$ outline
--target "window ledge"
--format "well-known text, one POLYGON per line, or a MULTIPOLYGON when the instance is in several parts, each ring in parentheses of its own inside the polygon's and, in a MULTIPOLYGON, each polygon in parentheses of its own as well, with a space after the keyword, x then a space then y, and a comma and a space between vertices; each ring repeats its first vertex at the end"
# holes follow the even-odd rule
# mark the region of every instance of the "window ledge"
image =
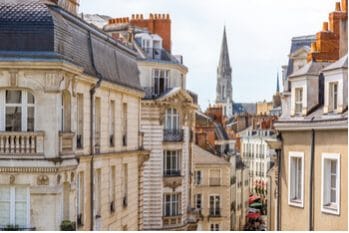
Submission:
POLYGON ((303 201, 301 200, 289 200, 289 203, 287 203, 291 206, 297 207, 300 208, 304 208, 303 203, 303 201))
POLYGON ((321 207, 321 211, 328 214, 339 215, 339 208, 338 210, 337 205, 332 204, 330 205, 324 205, 321 207))

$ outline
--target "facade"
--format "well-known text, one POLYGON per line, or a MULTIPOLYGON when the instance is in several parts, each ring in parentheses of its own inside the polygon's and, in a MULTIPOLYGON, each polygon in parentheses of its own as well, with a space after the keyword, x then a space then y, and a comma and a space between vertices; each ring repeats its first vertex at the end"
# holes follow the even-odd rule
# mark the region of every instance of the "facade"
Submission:
POLYGON ((139 211, 141 204, 143 164, 149 153, 142 149, 142 138, 139 133, 141 101, 144 93, 140 85, 135 53, 124 46, 113 41, 108 41, 106 35, 75 16, 76 6, 73 1, 59 1, 59 7, 54 2, 28 1, 9 1, 0 3, 1 38, 0 51, 0 167, 0 225, 2 229, 11 228, 45 230, 58 230, 62 228, 85 230, 138 230, 143 217, 139 211))
POLYGON ((223 157, 219 157, 203 149, 196 145, 193 145, 193 165, 194 179, 192 191, 192 201, 193 205, 199 212, 200 218, 197 230, 208 231, 227 231, 231 230, 230 219, 231 221, 231 214, 230 205, 224 204, 225 203, 231 203, 230 196, 230 187, 231 183, 230 176, 231 173, 230 168, 230 163, 223 157))
POLYGON ((191 142, 194 128, 196 106, 191 95, 186 89, 186 76, 188 69, 182 63, 180 56, 172 56, 167 38, 162 38, 161 34, 170 35, 170 17, 156 14, 146 19, 139 15, 133 16, 131 20, 127 18, 112 19, 104 29, 116 38, 121 38, 139 53, 137 62, 140 73, 140 82, 146 96, 142 99, 141 109, 142 113, 141 120, 141 130, 144 135, 144 148, 150 151, 149 161, 145 162, 144 173, 144 187, 142 208, 143 216, 143 230, 187 230, 196 228, 196 221, 191 217, 190 192, 192 160, 191 142), (157 35, 151 26, 159 24, 163 26, 162 30, 157 35), (129 34, 129 30, 133 30, 133 35, 129 34), (122 30, 115 30, 119 27, 121 28, 125 26, 122 30), (135 38, 132 42, 127 38, 135 38))
POLYGON ((330 13, 330 25, 324 24, 323 31, 318 33, 308 56, 311 60, 299 69, 292 72, 287 78, 290 94, 287 111, 283 111, 282 116, 274 127, 280 132, 282 141, 279 146, 281 153, 278 161, 280 178, 277 191, 280 196, 278 203, 279 218, 277 224, 279 230, 348 230, 348 212, 347 208, 348 202, 347 196, 348 188, 347 184, 348 174, 347 170, 348 162, 348 125, 347 110, 348 96, 347 55, 339 56, 343 44, 347 44, 347 36, 341 37, 342 33, 340 25, 347 25, 347 1, 342 1, 341 5, 337 2, 335 12, 330 13), (326 38, 332 38, 330 43, 326 38), (324 38, 325 34, 332 34, 324 38))

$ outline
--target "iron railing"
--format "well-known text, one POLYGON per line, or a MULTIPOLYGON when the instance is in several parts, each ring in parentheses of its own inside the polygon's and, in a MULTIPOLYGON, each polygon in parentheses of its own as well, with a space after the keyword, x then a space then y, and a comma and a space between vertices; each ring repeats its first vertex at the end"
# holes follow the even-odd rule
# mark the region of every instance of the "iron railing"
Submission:
POLYGON ((183 136, 184 132, 183 129, 164 129, 163 141, 168 142, 179 142, 183 141, 183 136))

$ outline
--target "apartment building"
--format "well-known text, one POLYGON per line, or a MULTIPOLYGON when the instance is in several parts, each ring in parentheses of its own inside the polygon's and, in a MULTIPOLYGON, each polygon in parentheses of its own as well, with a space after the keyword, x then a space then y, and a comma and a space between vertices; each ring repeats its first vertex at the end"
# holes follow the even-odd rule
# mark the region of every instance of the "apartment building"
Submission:
POLYGON ((77 1, 54 1, 14 0, 0 3, 1 38, 0 49, 0 223, 0 229, 45 230, 75 229, 82 230, 139 230, 142 216, 139 211, 141 203, 143 165, 149 154, 142 149, 142 138, 140 134, 140 115, 141 103, 144 93, 139 80, 136 59, 137 54, 121 44, 109 39, 107 35, 96 29, 76 16, 77 1))

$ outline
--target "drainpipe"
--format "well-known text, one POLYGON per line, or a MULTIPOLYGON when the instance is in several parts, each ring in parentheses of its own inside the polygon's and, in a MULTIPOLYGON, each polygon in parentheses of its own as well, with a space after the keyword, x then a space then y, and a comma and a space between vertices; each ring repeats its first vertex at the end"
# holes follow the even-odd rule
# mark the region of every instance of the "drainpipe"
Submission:
MULTIPOLYGON (((278 176, 277 193, 277 231, 281 231, 281 166, 282 162, 281 149, 277 149, 276 151, 277 155, 278 167, 278 176)), ((282 136, 283 135, 279 134, 279 138, 282 142, 282 136)))
POLYGON ((93 67, 96 72, 98 79, 97 83, 92 86, 89 92, 90 92, 90 153, 91 157, 90 166, 90 219, 91 223, 90 224, 90 230, 92 231, 94 227, 94 201, 93 203, 94 192, 93 188, 94 188, 94 157, 95 153, 94 146, 94 136, 93 138, 94 133, 93 131, 94 119, 93 115, 94 111, 94 96, 97 88, 99 88, 101 84, 102 80, 102 76, 97 70, 95 66, 94 58, 93 53, 93 49, 92 42, 91 33, 89 30, 89 42, 91 61, 93 67))
POLYGON ((314 230, 313 219, 313 186, 314 180, 313 182, 314 174, 314 166, 315 148, 315 131, 316 130, 312 129, 311 149, 311 153, 310 168, 310 174, 309 197, 310 202, 309 205, 309 230, 312 231, 314 230))

